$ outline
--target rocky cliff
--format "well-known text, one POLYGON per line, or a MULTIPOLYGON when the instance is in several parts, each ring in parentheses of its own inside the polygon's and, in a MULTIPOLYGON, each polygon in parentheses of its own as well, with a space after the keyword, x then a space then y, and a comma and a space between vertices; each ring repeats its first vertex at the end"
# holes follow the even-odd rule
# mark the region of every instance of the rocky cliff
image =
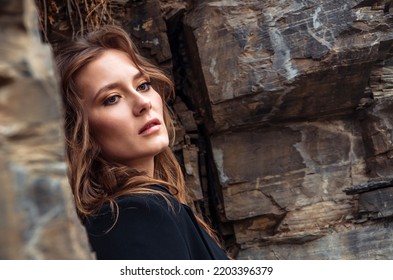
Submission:
POLYGON ((1 39, 0 46, 0 175, 0 259, 84 259, 91 258, 86 236, 76 215, 70 189, 67 182, 62 131, 62 112, 59 93, 55 76, 51 50, 48 44, 41 43, 38 26, 38 19, 34 3, 29 0, 20 0, 16 1, 3 1, 0 10, 1 39))
MULTIPOLYGON (((393 43, 391 1, 305 1, 201 1, 184 16, 185 33, 194 46, 193 53, 197 56, 206 91, 202 92, 205 100, 204 116, 210 124, 208 130, 223 199, 222 219, 233 224, 236 243, 241 246, 238 258, 319 259, 391 258, 393 253, 391 216, 392 192, 389 177, 393 175, 392 147, 392 64, 393 43), (372 190, 366 186, 382 180, 386 183, 372 190)), ((201 97, 193 95, 194 100, 201 97)))
MULTIPOLYGON (((175 80, 177 97, 171 104, 178 117, 178 138, 174 149, 183 166, 194 201, 195 210, 207 216, 220 233, 229 251, 237 259, 391 259, 393 255, 393 33, 392 1, 376 0, 356 0, 340 1, 327 0, 263 1, 213 0, 79 1, 37 0, 43 40, 55 46, 79 33, 106 23, 120 24, 126 29, 143 53, 168 71, 175 80)), ((61 201, 68 201, 69 195, 56 180, 59 170, 63 171, 61 148, 58 121, 58 107, 47 106, 49 98, 37 103, 25 101, 16 88, 25 80, 42 87, 41 80, 25 69, 27 64, 11 66, 20 74, 1 73, 1 95, 0 104, 3 129, 1 133, 2 181, 10 182, 1 186, 9 191, 2 198, 2 242, 15 245, 23 251, 27 246, 22 237, 10 232, 25 232, 26 222, 23 215, 14 215, 16 206, 30 205, 23 200, 36 199, 36 189, 49 201, 53 194, 45 188, 62 190, 61 201), (23 116, 28 129, 20 130, 18 125, 23 116), (37 146, 37 141, 43 145, 43 139, 53 144, 37 146), (46 179, 35 181, 35 173, 46 179), (10 83, 20 76, 24 77, 15 84, 10 83), (43 105, 35 110, 31 104, 43 105)), ((67 230, 57 237, 62 240, 73 240, 67 230)), ((65 256, 83 257, 79 250, 66 252, 65 256)), ((42 213, 54 211, 49 204, 42 213)), ((53 224, 54 236, 61 226, 53 224)), ((79 239, 74 248, 84 248, 81 244, 79 239)), ((3 255, 7 257, 27 257, 23 255, 3 255)), ((38 91, 38 97, 48 91, 38 91)), ((8 10, 2 7, 1 13, 5 14, 8 10)), ((15 54, 5 57, 20 57, 15 54)))

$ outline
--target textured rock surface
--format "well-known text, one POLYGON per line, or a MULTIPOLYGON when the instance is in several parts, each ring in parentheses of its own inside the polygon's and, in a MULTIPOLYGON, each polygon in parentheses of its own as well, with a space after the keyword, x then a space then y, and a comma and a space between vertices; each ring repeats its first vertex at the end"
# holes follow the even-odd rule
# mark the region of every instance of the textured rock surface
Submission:
MULTIPOLYGON (((321 235, 313 238, 305 239, 300 244, 294 240, 285 240, 281 243, 280 236, 274 237, 277 244, 259 247, 255 246, 242 250, 239 255, 240 259, 302 259, 306 260, 325 259, 337 260, 338 259, 390 259, 393 254, 391 243, 392 229, 392 223, 376 223, 359 226, 350 226, 338 227, 334 229, 328 229, 321 235)), ((307 231, 307 236, 311 233, 307 231)))
POLYGON ((236 240, 240 247, 239 258, 320 259, 392 258, 390 223, 383 221, 391 216, 391 189, 375 190, 356 195, 347 195, 343 190, 366 182, 370 179, 393 175, 392 160, 392 46, 393 39, 391 1, 347 1, 343 4, 336 1, 222 1, 201 1, 186 16, 184 23, 200 60, 200 71, 206 84, 205 98, 210 101, 201 113, 209 122, 211 145, 222 191, 224 210, 221 217, 233 224, 236 240), (377 234, 380 241, 369 242, 377 234))
POLYGON ((50 47, 41 43, 38 30, 36 9, 32 1, 31 0, 5 1, 0 9, 1 28, 0 57, 0 193, 0 259, 82 259, 91 258, 85 233, 81 226, 74 209, 73 202, 65 173, 66 169, 64 160, 61 115, 61 109, 50 47))
MULTIPOLYGON (((390 0, 312 1, 306 0, 250 1, 230 0, 183 1, 179 0, 114 1, 108 6, 102 5, 93 11, 90 6, 78 5, 67 7, 63 1, 52 0, 50 6, 40 7, 42 23, 48 38, 53 45, 76 34, 81 27, 94 26, 100 14, 103 22, 114 22, 125 26, 142 51, 160 65, 169 68, 173 65, 172 74, 176 82, 177 97, 173 105, 178 124, 175 151, 184 168, 197 211, 205 212, 219 229, 233 256, 244 259, 390 259, 393 255, 391 184, 389 180, 393 175, 393 31, 392 4, 390 0)), ((18 220, 14 221, 15 226, 21 225, 18 220)))
POLYGON ((202 3, 187 16, 187 23, 192 27, 197 44, 212 110, 212 117, 216 124, 216 129, 225 129, 258 123, 306 118, 319 118, 325 115, 349 114, 358 105, 361 98, 371 96, 364 90, 373 65, 376 61, 385 59, 390 49, 393 36, 389 29, 391 24, 389 12, 385 9, 389 1, 347 1, 344 5, 335 1, 223 1, 206 1, 202 3), (238 110, 231 110, 235 105, 238 110))

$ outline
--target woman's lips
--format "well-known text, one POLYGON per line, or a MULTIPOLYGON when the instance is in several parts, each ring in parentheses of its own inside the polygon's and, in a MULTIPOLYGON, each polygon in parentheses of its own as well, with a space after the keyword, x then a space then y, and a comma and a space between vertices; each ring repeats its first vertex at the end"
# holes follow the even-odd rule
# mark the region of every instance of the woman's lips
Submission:
POLYGON ((149 121, 139 130, 139 135, 145 135, 153 133, 159 130, 161 122, 158 119, 154 119, 149 121))

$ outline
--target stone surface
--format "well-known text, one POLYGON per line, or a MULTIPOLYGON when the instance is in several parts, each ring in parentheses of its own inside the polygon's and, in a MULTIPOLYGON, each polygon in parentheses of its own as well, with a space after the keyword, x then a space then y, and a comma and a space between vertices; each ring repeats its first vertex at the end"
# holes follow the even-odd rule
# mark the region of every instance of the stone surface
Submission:
POLYGON ((199 159, 198 148, 194 145, 188 145, 183 147, 182 151, 183 155, 183 163, 185 171, 185 177, 187 186, 189 190, 189 193, 193 201, 203 200, 203 195, 200 180, 199 167, 198 162, 199 164, 199 159))
MULTIPOLYGON (((151 0, 147 1, 111 1, 110 6, 115 12, 106 18, 126 27, 139 47, 158 64, 170 70, 175 80, 177 97, 173 104, 178 134, 174 148, 182 165, 197 200, 221 234, 232 256, 241 259, 389 259, 393 258, 390 186, 363 188, 371 182, 389 180, 393 175, 393 75, 393 37, 392 2, 387 0, 352 0, 343 2, 327 0, 263 1, 216 0, 212 1, 151 0), (361 192, 347 191, 361 188, 361 192)), ((67 15, 67 8, 62 1, 53 0, 60 12, 54 14, 52 5, 47 11, 47 37, 55 46, 60 33, 69 37, 82 26, 76 7, 67 15)), ((81 6, 81 16, 90 13, 81 6)), ((45 19, 44 10, 41 6, 41 19, 45 19)), ((9 78, 2 78, 1 83, 9 83, 9 78)), ((14 220, 15 227, 21 222, 14 220)))
POLYGON ((386 219, 390 216, 390 189, 384 189, 358 194, 347 194, 343 191, 374 178, 393 176, 392 159, 392 124, 391 71, 393 47, 391 1, 347 1, 343 4, 336 1, 222 1, 201 1, 186 14, 184 23, 190 50, 195 52, 193 62, 201 64, 199 71, 206 85, 205 96, 195 97, 209 100, 198 112, 207 119, 213 154, 223 198, 223 219, 233 224, 235 237, 240 249, 239 258, 322 259, 349 258, 392 258, 392 245, 382 248, 376 242, 355 244, 352 239, 370 240, 374 226, 381 243, 389 244, 391 238, 381 225, 386 220, 387 228, 392 226, 386 219), (381 224, 367 222, 378 217, 381 224), (371 208, 383 202, 383 207, 371 208))
POLYGON ((255 245, 239 252, 238 259, 275 259, 304 260, 343 260, 347 259, 356 260, 362 260, 381 259, 386 260, 390 259, 393 254, 392 245, 391 247, 393 223, 378 223, 359 226, 348 225, 340 227, 335 230, 327 229, 323 236, 314 236, 314 238, 305 239, 306 242, 297 243, 290 239, 286 240, 280 240, 278 236, 276 244, 257 246, 255 245))
POLYGON ((363 179, 365 167, 364 154, 359 125, 351 121, 320 121, 298 124, 293 124, 277 129, 265 129, 224 134, 212 137, 212 142, 215 159, 220 176, 220 181, 223 187, 226 215, 229 220, 237 220, 265 214, 281 215, 283 211, 292 211, 310 204, 330 200, 343 200, 348 199, 342 189, 363 179))
POLYGON ((390 48, 393 36, 389 30, 391 24, 382 4, 377 6, 377 1, 349 1, 345 5, 332 1, 236 1, 226 1, 209 1, 201 4, 187 16, 186 24, 192 26, 211 103, 212 117, 218 130, 262 122, 306 118, 312 118, 351 112, 358 104, 360 99, 370 97, 364 91, 372 66, 375 61, 385 57, 390 48))
MULTIPOLYGON (((381 88, 386 95, 380 93, 382 91, 376 92, 376 96, 372 104, 368 106, 366 111, 362 114, 361 123, 365 134, 364 138, 366 146, 367 156, 367 163, 369 170, 373 177, 385 177, 393 175, 393 158, 392 154, 393 146, 393 101, 392 97, 389 93, 389 83, 386 84, 382 78, 378 81, 373 81, 370 88, 374 89, 377 87, 381 88)), ((390 59, 386 66, 382 66, 382 71, 386 71, 391 68, 392 60, 390 59)), ((381 70, 380 65, 377 69, 381 70)))
POLYGON ((20 0, 9 1, 0 8, 1 27, 0 60, 0 190, 2 194, 0 200, 1 209, 0 228, 0 259, 88 259, 92 258, 84 229, 76 215, 70 188, 66 177, 66 166, 64 162, 64 147, 62 133, 62 112, 58 87, 54 71, 52 52, 48 44, 41 44, 37 23, 36 7, 32 1, 20 0))
POLYGON ((368 216, 368 218, 377 219, 384 218, 388 218, 393 216, 393 187, 388 188, 380 189, 360 194, 359 197, 359 214, 368 216))

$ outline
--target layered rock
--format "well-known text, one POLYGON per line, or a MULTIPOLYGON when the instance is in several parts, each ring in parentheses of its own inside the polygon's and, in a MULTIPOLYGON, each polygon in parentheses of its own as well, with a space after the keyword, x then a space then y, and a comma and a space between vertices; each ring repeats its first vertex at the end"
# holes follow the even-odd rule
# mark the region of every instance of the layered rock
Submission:
POLYGON ((386 0, 316 1, 301 0, 257 1, 222 0, 208 1, 151 0, 147 1, 114 1, 94 7, 73 1, 71 8, 62 1, 53 0, 50 7, 41 7, 41 21, 48 39, 55 47, 62 39, 72 37, 87 27, 93 28, 95 23, 116 23, 125 27, 144 54, 152 58, 158 64, 168 69, 173 65, 172 74, 176 82, 177 97, 173 105, 177 118, 178 135, 174 149, 183 166, 196 210, 207 214, 218 228, 233 256, 242 259, 276 258, 283 259, 389 259, 393 256, 391 231, 392 225, 391 183, 393 154, 392 109, 393 40, 391 2, 386 0))
MULTIPOLYGON (((343 190, 366 182, 371 178, 392 176, 392 104, 391 94, 392 18, 389 1, 348 1, 344 4, 333 1, 223 1, 204 1, 188 14, 185 21, 190 38, 194 38, 201 66, 200 70, 206 83, 206 95, 210 102, 203 111, 211 124, 209 128, 214 158, 222 188, 224 209, 222 218, 233 224, 237 242, 240 246, 239 258, 326 259, 349 258, 392 258, 392 246, 381 247, 378 242, 367 242, 373 234, 378 234, 384 244, 391 244, 390 223, 383 227, 384 219, 377 222, 370 216, 359 224, 358 195, 348 195, 343 190)), ((366 201, 389 201, 390 195, 369 193, 366 201)), ((384 218, 391 217, 390 210, 377 209, 384 218)))
POLYGON ((55 75, 51 48, 46 44, 42 44, 38 29, 38 19, 34 2, 26 0, 5 1, 0 9, 1 32, 0 73, 0 162, 0 216, 0 259, 85 259, 91 257, 86 235, 76 215, 71 192, 67 182, 62 128, 62 110, 59 102, 60 98, 55 75))

